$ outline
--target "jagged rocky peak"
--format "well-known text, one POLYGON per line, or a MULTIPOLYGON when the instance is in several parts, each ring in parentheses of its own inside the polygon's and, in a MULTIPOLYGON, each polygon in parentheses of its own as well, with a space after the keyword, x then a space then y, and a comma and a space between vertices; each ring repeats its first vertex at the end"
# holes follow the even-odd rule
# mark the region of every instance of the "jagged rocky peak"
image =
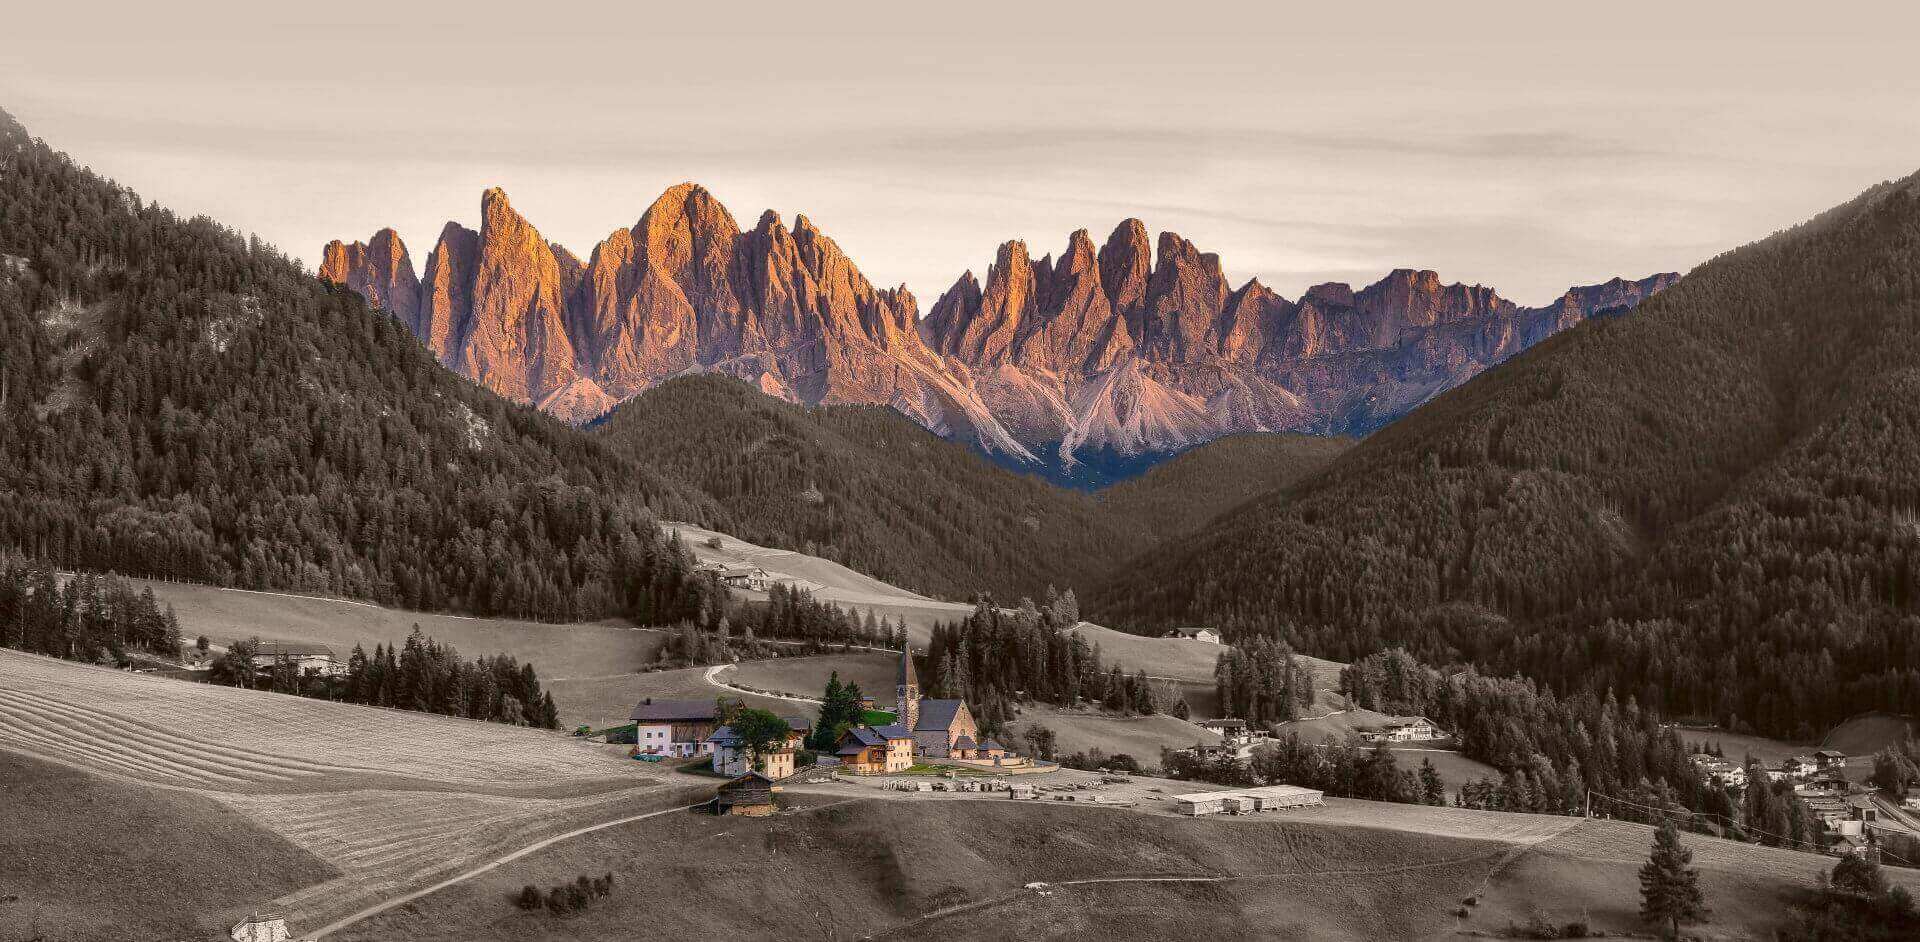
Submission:
POLYGON ((344 244, 336 239, 324 248, 320 277, 345 286, 365 296, 372 305, 387 310, 412 328, 418 328, 420 282, 405 244, 392 228, 382 228, 368 242, 344 244))
POLYGON ((920 319, 916 298, 905 287, 877 288, 811 218, 764 211, 747 231, 705 187, 687 182, 665 190, 629 227, 615 230, 583 260, 542 236, 497 187, 483 193, 479 231, 448 222, 417 280, 400 237, 384 229, 366 243, 329 243, 320 275, 358 291, 407 322, 447 365, 501 393, 579 422, 684 371, 722 371, 801 403, 860 402, 892 405, 932 429, 1022 461, 1046 454, 1071 467, 1083 452, 1135 455, 1172 451, 1220 435, 1246 431, 1367 432, 1527 346, 1594 315, 1622 311, 1673 282, 1672 274, 1572 288, 1547 308, 1518 308, 1487 287, 1445 283, 1436 272, 1404 267, 1359 290, 1338 282, 1313 286, 1295 303, 1253 278, 1235 289, 1220 258, 1173 231, 1152 237, 1141 219, 1122 219, 1097 246, 1087 229, 1070 233, 1061 252, 1035 258, 1022 240, 1001 243, 983 277, 963 272, 920 319))

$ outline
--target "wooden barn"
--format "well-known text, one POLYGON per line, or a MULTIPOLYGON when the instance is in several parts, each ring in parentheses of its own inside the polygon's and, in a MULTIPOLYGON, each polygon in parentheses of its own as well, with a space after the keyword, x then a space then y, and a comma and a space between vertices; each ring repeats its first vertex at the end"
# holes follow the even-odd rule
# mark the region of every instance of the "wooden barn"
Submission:
POLYGON ((758 772, 749 772, 718 786, 715 802, 715 813, 722 815, 762 816, 773 814, 776 810, 773 780, 758 772))

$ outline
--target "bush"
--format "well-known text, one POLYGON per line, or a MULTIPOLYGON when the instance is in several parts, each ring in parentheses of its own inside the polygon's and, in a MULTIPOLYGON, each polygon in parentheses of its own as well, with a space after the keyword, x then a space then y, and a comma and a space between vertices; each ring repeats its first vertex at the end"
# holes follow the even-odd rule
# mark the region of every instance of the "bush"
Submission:
POLYGON ((537 888, 531 885, 525 885, 515 899, 515 905, 520 909, 529 911, 541 908, 545 902, 544 894, 537 888))

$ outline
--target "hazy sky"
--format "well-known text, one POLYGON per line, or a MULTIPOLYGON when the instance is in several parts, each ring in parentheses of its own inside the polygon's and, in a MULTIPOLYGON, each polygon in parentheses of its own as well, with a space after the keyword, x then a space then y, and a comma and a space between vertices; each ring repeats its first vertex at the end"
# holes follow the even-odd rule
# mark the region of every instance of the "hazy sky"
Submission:
POLYGON ((1219 253, 1235 283, 1255 275, 1290 297, 1319 280, 1371 281, 1391 267, 1435 268, 1445 279, 1490 284, 1522 303, 1543 303, 1571 284, 1687 267, 1920 167, 1920 5, 1909 3, 1348 3, 1295 11, 1278 4, 1090 4, 742 3, 287 3, 41 3, 8 11, 0 49, 0 103, 46 140, 153 199, 251 231, 313 264, 324 241, 396 226, 420 265, 445 219, 476 225, 481 189, 500 184, 542 233, 584 255, 676 181, 702 181, 749 227, 764 208, 811 216, 877 284, 908 283, 926 307, 964 268, 984 272, 1001 240, 1023 237, 1036 255, 1060 250, 1076 227, 1102 237, 1130 214, 1219 253))

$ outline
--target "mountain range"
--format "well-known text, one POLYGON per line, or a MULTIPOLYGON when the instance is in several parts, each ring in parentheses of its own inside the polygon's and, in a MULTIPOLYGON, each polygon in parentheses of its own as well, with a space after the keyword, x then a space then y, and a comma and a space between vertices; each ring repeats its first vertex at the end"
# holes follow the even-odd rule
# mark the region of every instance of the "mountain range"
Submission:
POLYGON ((1007 463, 1072 483, 1095 484, 1222 435, 1260 430, 1364 435, 1439 393, 1574 323, 1628 309, 1676 280, 1673 273, 1573 288, 1545 308, 1520 307, 1485 287, 1443 283, 1435 272, 1401 269, 1358 291, 1339 282, 1315 286, 1294 302, 1254 280, 1233 288, 1218 257, 1170 231, 1153 240, 1140 220, 1123 220, 1097 248, 1085 229, 1071 234, 1061 255, 1034 259, 1022 241, 1002 243, 984 280, 965 272, 921 317, 917 300, 905 287, 879 289, 803 214, 789 227, 771 210, 747 231, 705 188, 685 183, 665 191, 631 228, 616 230, 583 260, 541 236, 497 187, 482 194, 479 230, 448 222, 419 273, 400 235, 384 228, 367 241, 326 245, 320 277, 355 290, 408 325, 444 364, 500 394, 581 424, 673 376, 712 371, 737 376, 776 397, 803 404, 887 404, 941 436, 968 443, 1007 463))

